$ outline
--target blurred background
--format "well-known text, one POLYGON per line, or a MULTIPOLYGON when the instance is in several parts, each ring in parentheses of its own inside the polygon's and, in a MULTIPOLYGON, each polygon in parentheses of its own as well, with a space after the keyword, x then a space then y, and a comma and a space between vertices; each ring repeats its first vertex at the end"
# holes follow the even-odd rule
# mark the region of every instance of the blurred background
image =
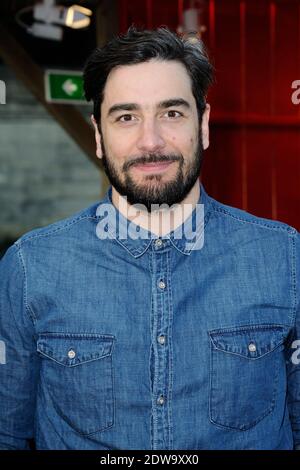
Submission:
POLYGON ((97 45, 102 45, 115 34, 125 31, 132 24, 151 28, 165 25, 179 32, 195 30, 205 43, 216 70, 216 82, 207 99, 211 106, 210 147, 206 153, 201 178, 208 193, 220 201, 246 210, 259 216, 280 220, 300 229, 300 105, 294 95, 300 87, 300 0, 73 0, 1 0, 0 5, 0 257, 13 242, 25 232, 68 216, 102 198, 109 184, 95 153, 94 135, 89 120, 93 105, 83 100, 81 71, 87 57, 97 45))

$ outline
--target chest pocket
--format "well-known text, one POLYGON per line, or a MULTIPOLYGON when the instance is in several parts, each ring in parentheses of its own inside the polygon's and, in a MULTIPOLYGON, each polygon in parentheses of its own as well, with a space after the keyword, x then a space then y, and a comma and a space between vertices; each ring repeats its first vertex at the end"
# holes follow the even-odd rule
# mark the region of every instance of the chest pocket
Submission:
POLYGON ((273 325, 257 325, 215 330, 209 331, 211 352, 210 375, 210 397, 209 410, 211 423, 231 429, 246 430, 252 427, 274 410, 277 395, 279 374, 285 365, 282 352, 287 331, 286 327, 273 325))
POLYGON ((56 413, 76 431, 81 434, 86 435, 105 430, 114 425, 114 411, 115 411, 112 355, 115 338, 111 335, 89 334, 46 333, 39 335, 37 343, 37 350, 41 357, 41 386, 47 401, 47 406, 54 408, 56 413))

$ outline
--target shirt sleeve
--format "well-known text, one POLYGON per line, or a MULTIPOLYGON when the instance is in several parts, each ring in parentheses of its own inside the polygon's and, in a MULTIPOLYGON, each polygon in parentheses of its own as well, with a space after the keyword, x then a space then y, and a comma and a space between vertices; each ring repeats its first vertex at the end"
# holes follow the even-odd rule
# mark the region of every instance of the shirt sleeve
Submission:
POLYGON ((20 247, 17 242, 9 248, 0 262, 0 404, 0 449, 10 450, 25 449, 30 449, 29 441, 34 437, 35 392, 37 380, 38 360, 35 343, 34 324, 29 313, 26 302, 26 273, 20 247))
POLYGON ((294 259, 295 259, 293 273, 293 277, 295 281, 296 309, 296 313, 294 330, 289 344, 291 349, 289 356, 287 371, 287 392, 287 401, 293 434, 294 444, 294 450, 300 450, 300 233, 297 233, 296 240, 296 249, 294 259))

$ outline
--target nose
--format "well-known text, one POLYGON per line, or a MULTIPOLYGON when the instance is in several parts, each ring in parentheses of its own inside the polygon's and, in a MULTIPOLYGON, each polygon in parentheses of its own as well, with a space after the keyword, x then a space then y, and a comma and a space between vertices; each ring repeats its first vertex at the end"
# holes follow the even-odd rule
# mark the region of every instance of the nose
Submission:
POLYGON ((165 146, 165 141, 161 134, 161 130, 158 123, 154 120, 149 120, 144 121, 140 129, 140 133, 138 137, 137 147, 140 151, 152 153, 158 151, 162 150, 165 146))

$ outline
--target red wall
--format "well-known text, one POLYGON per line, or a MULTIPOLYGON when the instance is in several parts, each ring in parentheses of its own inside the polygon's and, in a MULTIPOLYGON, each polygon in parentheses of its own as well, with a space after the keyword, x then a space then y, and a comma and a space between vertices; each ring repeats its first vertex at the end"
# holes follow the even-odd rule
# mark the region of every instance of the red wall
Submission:
MULTIPOLYGON (((211 105, 211 137, 210 148, 206 153, 202 179, 209 194, 223 202, 246 210, 260 216, 281 220, 300 229, 300 105, 294 105, 291 100, 292 91, 291 85, 294 80, 300 80, 300 0, 205 0, 204 23, 207 29, 202 37, 215 64, 217 81, 209 95, 208 101, 211 105)), ((156 27, 164 24, 175 30, 182 15, 182 9, 192 5, 188 0, 119 0, 120 31, 125 31, 132 22, 149 27, 156 27)))

